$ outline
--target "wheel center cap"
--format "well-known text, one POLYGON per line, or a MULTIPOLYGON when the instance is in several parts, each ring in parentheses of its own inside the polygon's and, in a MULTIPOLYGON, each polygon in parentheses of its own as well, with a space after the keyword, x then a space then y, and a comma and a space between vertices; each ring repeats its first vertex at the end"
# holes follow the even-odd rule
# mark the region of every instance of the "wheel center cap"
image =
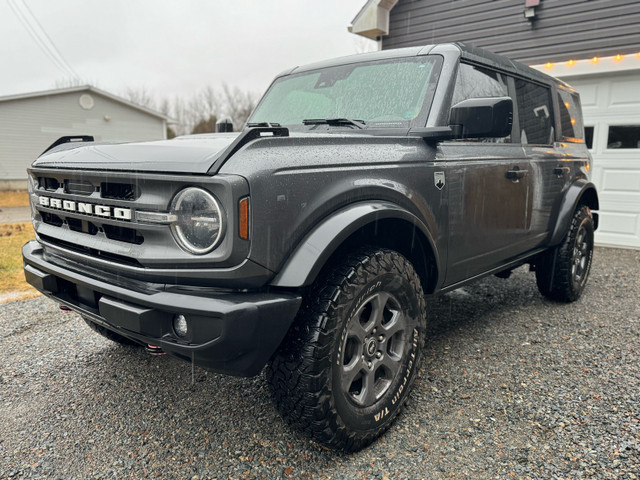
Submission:
POLYGON ((375 339, 371 339, 366 343, 365 350, 366 354, 371 357, 376 353, 377 349, 377 343, 375 339))

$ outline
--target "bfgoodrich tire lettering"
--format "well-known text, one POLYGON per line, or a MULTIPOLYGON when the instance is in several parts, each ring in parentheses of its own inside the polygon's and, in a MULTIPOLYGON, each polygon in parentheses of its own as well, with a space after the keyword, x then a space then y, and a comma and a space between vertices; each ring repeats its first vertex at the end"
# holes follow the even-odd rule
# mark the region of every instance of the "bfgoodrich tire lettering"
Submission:
POLYGON ((325 445, 350 451, 361 449, 383 433, 388 428, 403 406, 416 376, 424 342, 426 317, 425 304, 419 278, 408 260, 396 252, 384 249, 366 248, 347 256, 321 276, 311 290, 292 329, 267 369, 267 374, 274 391, 276 402, 284 418, 290 423, 325 445))
POLYGON ((545 253, 536 264, 536 278, 539 291, 545 296, 556 301, 569 302, 577 300, 585 288, 589 274, 592 261, 594 240, 594 222, 589 208, 583 205, 578 208, 574 214, 570 227, 561 244, 545 253))

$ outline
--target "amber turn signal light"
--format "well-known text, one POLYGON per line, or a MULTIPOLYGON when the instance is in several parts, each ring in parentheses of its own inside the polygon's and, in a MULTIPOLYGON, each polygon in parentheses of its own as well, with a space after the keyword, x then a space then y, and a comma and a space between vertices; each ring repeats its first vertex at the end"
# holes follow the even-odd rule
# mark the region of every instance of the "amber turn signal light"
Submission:
POLYGON ((239 201, 239 237, 248 241, 249 237, 249 197, 245 197, 239 201))

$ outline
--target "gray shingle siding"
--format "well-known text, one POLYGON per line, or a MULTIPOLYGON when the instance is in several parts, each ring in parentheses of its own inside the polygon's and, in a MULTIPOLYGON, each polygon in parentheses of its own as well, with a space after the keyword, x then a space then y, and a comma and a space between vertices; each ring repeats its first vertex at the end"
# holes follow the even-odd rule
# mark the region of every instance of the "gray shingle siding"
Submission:
POLYGON ((532 22, 524 18, 525 0, 400 0, 390 13, 390 35, 383 37, 382 48, 387 49, 446 42, 462 42, 491 50, 528 64, 560 61, 640 52, 640 2, 636 0, 542 0, 536 10, 536 19, 532 22))
POLYGON ((91 91, 74 92, 22 98, 0 102, 0 180, 27 180, 26 169, 34 159, 53 142, 62 136, 71 135, 93 135, 96 141, 113 141, 156 140, 165 138, 165 123, 163 119, 149 114, 91 91), (95 103, 91 110, 83 110, 79 104, 79 96, 88 92, 93 98, 95 103))

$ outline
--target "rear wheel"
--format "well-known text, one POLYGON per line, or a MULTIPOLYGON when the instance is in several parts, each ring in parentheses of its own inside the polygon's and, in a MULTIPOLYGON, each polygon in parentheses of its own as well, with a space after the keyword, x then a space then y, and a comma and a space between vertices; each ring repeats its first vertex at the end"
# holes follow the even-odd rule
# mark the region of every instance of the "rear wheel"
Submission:
POLYGON ((140 344, 116 333, 94 322, 88 318, 83 316, 82 318, 91 329, 99 334, 104 337, 112 341, 123 345, 127 345, 140 346, 140 344))
POLYGON ((575 211, 569 230, 561 244, 543 254, 536 264, 536 278, 539 291, 545 296, 556 301, 571 302, 577 300, 585 288, 590 271, 592 261, 594 241, 594 223, 589 207, 582 205, 575 211))
POLYGON ((324 445, 349 451, 359 450, 386 431, 402 408, 416 375, 425 337, 426 309, 420 281, 413 267, 406 258, 396 252, 384 249, 368 248, 349 255, 319 277, 306 298, 295 324, 266 371, 279 409, 286 420, 324 445))

